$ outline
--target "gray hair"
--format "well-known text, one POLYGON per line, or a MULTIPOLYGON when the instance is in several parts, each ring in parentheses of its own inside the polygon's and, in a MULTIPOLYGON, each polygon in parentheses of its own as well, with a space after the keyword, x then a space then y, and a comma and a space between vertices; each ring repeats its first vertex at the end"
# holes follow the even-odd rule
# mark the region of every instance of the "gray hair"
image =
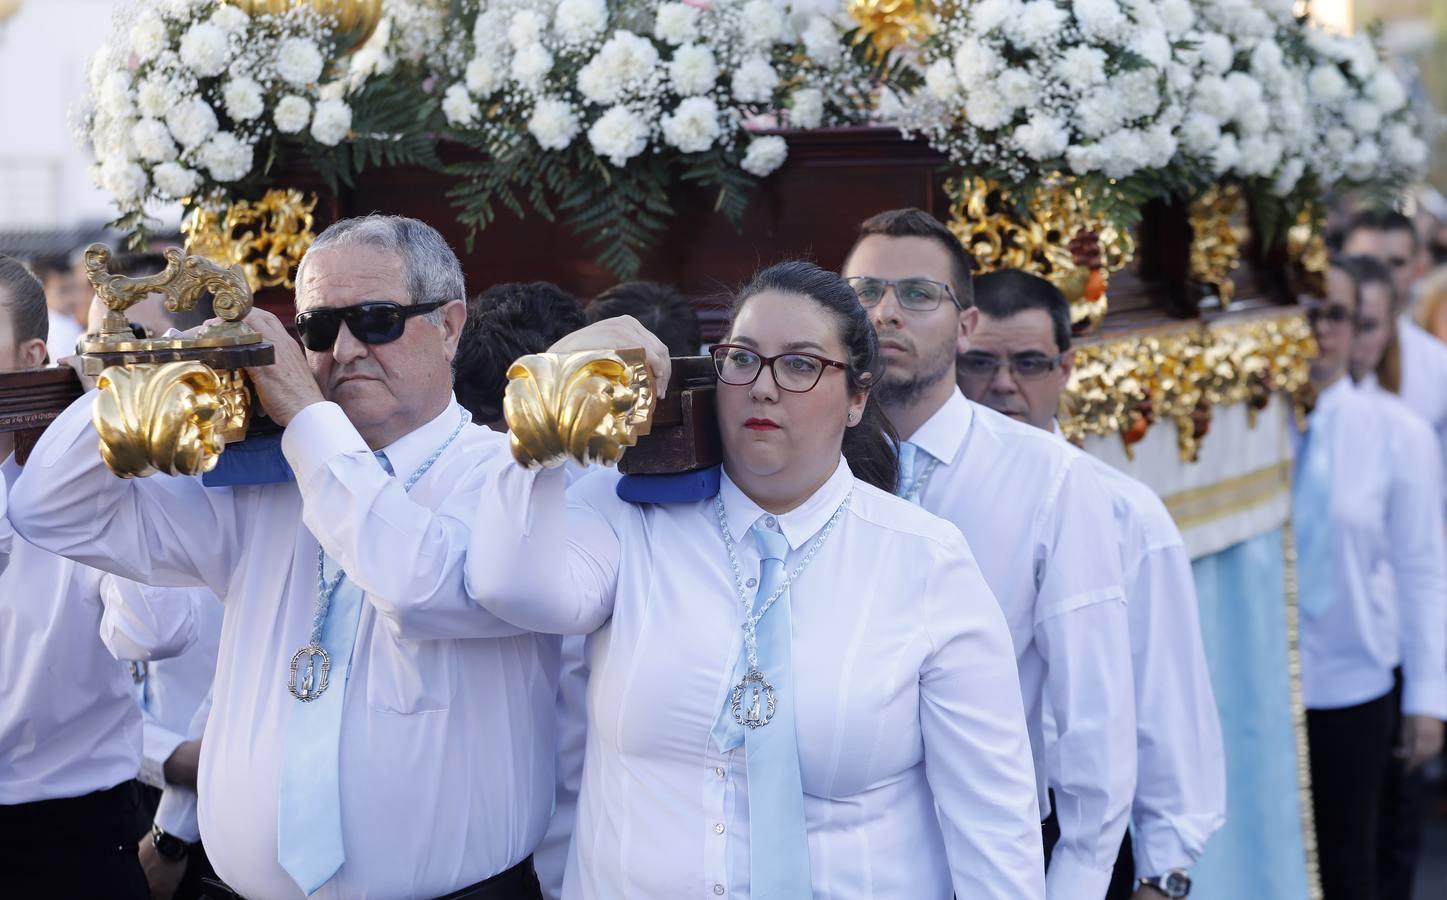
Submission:
MULTIPOLYGON (((403 280, 412 303, 466 299, 465 285, 460 262, 441 234, 431 226, 417 219, 392 215, 371 214, 366 216, 342 219, 329 226, 314 240, 298 267, 295 283, 300 287, 311 252, 334 247, 366 245, 396 253, 403 261, 403 280)), ((425 318, 440 324, 441 310, 436 310, 425 318)))

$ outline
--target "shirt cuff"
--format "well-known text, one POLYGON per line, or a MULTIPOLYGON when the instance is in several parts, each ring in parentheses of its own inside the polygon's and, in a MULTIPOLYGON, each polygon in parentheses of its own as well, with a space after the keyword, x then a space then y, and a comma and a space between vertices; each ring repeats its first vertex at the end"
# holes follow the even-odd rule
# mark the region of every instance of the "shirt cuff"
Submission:
POLYGON ((1407 715, 1418 715, 1447 720, 1447 685, 1440 679, 1432 679, 1424 683, 1424 679, 1407 677, 1403 684, 1402 712, 1407 715))
POLYGON ((185 788, 171 786, 164 790, 154 818, 155 824, 168 834, 190 843, 200 842, 200 836, 197 817, 197 796, 195 792, 185 788))
POLYGON ((1162 876, 1171 871, 1178 870, 1188 871, 1195 863, 1200 853, 1191 851, 1172 828, 1163 825, 1155 828, 1144 829, 1136 825, 1132 827, 1132 846, 1134 861, 1134 878, 1162 876))
POLYGON ((1084 898, 1104 897, 1108 889, 1113 869, 1100 870, 1083 862, 1058 847, 1051 857, 1046 880, 1048 900, 1080 900, 1084 898))
POLYGON ((145 783, 163 790, 169 790, 164 774, 164 765, 179 745, 187 740, 185 736, 167 729, 148 720, 143 725, 143 757, 140 778, 145 783))
POLYGON ((308 405, 294 417, 283 433, 282 451, 300 483, 311 479, 336 456, 352 452, 371 452, 339 405, 325 401, 308 405))

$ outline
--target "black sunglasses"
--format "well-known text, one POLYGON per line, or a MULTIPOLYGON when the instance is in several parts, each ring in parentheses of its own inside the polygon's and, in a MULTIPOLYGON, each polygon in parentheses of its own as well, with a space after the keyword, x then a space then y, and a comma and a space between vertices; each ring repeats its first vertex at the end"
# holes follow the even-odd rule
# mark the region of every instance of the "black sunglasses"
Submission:
POLYGON ((333 347, 343 321, 355 338, 369 345, 384 344, 397 340, 404 333, 407 320, 413 317, 430 313, 453 301, 443 300, 406 305, 393 301, 371 301, 345 307, 316 309, 299 314, 295 319, 296 328, 304 346, 312 352, 325 352, 333 347))

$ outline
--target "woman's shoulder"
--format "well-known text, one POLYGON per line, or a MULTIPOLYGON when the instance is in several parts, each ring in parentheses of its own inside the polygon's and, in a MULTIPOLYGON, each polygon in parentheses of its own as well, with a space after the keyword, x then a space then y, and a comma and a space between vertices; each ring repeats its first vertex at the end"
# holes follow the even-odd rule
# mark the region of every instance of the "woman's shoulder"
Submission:
POLYGON ((899 539, 935 545, 943 551, 970 554, 965 538, 954 524, 929 512, 917 505, 856 478, 851 509, 853 516, 871 527, 897 535, 899 539))

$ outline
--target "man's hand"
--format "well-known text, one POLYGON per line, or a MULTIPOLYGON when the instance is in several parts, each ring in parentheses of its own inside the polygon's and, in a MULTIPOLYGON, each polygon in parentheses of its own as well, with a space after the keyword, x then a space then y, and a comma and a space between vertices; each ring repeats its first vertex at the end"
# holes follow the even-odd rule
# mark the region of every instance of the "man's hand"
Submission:
POLYGON ((649 367, 656 381, 656 393, 659 398, 663 397, 669 380, 671 365, 667 347, 634 317, 625 315, 596 322, 566 336, 549 348, 549 353, 569 353, 594 350, 617 350, 640 348, 645 351, 649 367))
POLYGON ((301 347, 276 316, 265 310, 254 308, 243 321, 253 328, 275 347, 275 362, 271 365, 246 368, 247 374, 256 388, 260 400, 269 417, 283 428, 304 408, 324 399, 301 347))
POLYGON ((202 740, 198 739, 181 743, 164 763, 163 772, 166 782, 195 790, 197 785, 199 762, 202 740))
POLYGON ((1405 767, 1408 773, 1417 769, 1442 751, 1444 738, 1444 722, 1430 716, 1406 715, 1403 720, 1400 745, 1395 752, 1396 757, 1404 762, 1405 767))
POLYGON ((148 832, 139 842, 138 853, 140 862, 148 884, 152 900, 170 900, 174 896, 185 873, 189 862, 189 856, 177 861, 172 861, 165 858, 155 849, 151 834, 148 832))
POLYGON ((90 391, 96 387, 96 377, 86 374, 84 370, 83 359, 78 355, 70 355, 57 360, 57 366, 67 366, 75 372, 82 386, 83 391, 90 391))

